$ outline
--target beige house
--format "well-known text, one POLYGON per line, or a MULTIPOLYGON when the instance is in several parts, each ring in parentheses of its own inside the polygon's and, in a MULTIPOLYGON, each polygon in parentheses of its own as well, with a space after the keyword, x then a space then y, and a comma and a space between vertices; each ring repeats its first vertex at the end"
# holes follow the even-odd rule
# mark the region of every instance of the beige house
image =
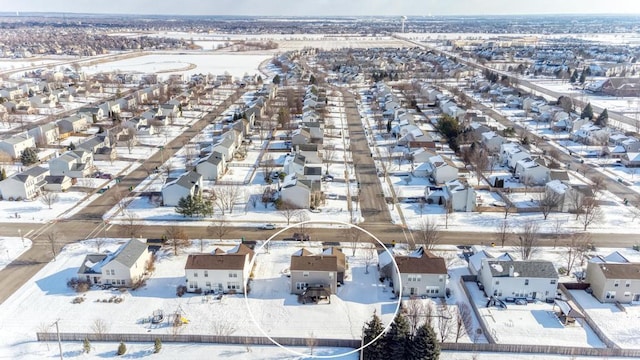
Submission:
POLYGON ((640 263, 623 262, 619 263, 589 261, 587 268, 586 280, 590 285, 594 295, 600 302, 607 303, 613 303, 618 302, 623 303, 640 302, 640 263))
POLYGON ((188 256, 185 268, 185 274, 188 292, 205 292, 244 293, 244 286, 251 272, 250 263, 254 255, 254 251, 244 244, 241 244, 226 252, 218 248, 211 254, 193 254, 188 256))
POLYGON ((394 268, 387 272, 391 274, 391 279, 393 283, 394 293, 403 296, 413 296, 444 297, 446 289, 447 269, 443 258, 434 255, 423 247, 420 247, 407 256, 394 256, 399 272, 394 268))
POLYGON ((331 294, 335 294, 337 287, 337 281, 339 268, 338 263, 339 263, 337 255, 313 254, 304 248, 291 255, 290 271, 291 277, 291 294, 304 294, 307 288, 324 288, 331 294))
POLYGON ((143 278, 146 272, 147 264, 151 259, 151 254, 148 250, 147 244, 135 239, 132 239, 111 254, 90 254, 86 256, 79 269, 77 274, 79 278, 85 278, 93 284, 100 284, 127 287, 130 287, 143 278))

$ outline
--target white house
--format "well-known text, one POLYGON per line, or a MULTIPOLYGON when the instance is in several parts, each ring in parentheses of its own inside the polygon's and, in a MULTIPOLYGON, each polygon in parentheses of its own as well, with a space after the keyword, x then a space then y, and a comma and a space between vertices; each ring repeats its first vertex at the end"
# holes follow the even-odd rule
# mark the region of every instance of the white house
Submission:
POLYGON ((529 298, 543 300, 555 297, 557 286, 559 276, 552 262, 548 261, 531 260, 521 261, 504 261, 496 259, 483 258, 481 262, 481 266, 477 277, 484 287, 484 291, 488 296, 492 296, 502 300, 506 298, 529 298))
POLYGON ((471 212, 475 210, 477 200, 475 190, 470 186, 461 182, 460 180, 455 179, 445 183, 449 198, 451 202, 451 210, 458 212, 471 212))
POLYGON ((233 154, 235 153, 236 149, 236 144, 234 138, 233 129, 223 134, 221 138, 212 148, 212 152, 217 152, 223 155, 226 162, 230 162, 233 158, 233 154))
POLYGON ((458 175, 458 169, 449 158, 438 155, 430 158, 429 161, 433 169, 431 177, 436 184, 442 184, 452 180, 457 179, 458 175))
POLYGON ((28 134, 35 139, 36 143, 44 145, 49 145, 54 143, 58 141, 59 137, 59 130, 57 125, 54 122, 50 123, 44 124, 28 130, 28 134))
POLYGON ((187 292, 200 292, 243 293, 245 284, 251 272, 250 264, 255 252, 245 245, 241 244, 226 252, 218 248, 211 254, 192 254, 188 256, 185 266, 185 272, 187 292))
POLYGON ((1 181, 0 182, 0 194, 4 200, 11 199, 31 199, 39 195, 41 191, 46 184, 46 178, 49 174, 49 169, 37 166, 29 169, 20 173, 15 174, 1 181))
POLYGON ((517 161, 526 158, 530 157, 529 152, 524 149, 520 144, 514 143, 505 143, 500 146, 500 162, 505 165, 512 169, 515 169, 517 161))
POLYGON ((506 139, 499 135, 493 131, 488 131, 490 132, 485 132, 481 134, 481 140, 483 145, 488 151, 492 152, 499 152, 502 144, 506 143, 506 139))
POLYGON ((93 154, 89 151, 78 149, 76 150, 68 151, 57 157, 49 160, 49 168, 52 176, 68 176, 74 178, 82 178, 91 175, 93 171, 93 154))
POLYGON ((311 208, 311 199, 312 195, 320 191, 321 181, 299 180, 297 179, 295 174, 289 174, 286 176, 280 191, 280 197, 284 203, 289 204, 295 208, 306 209, 311 208))
POLYGON ((10 155, 11 157, 16 159, 20 157, 25 149, 30 148, 35 148, 36 146, 34 137, 28 136, 16 135, 0 141, 0 151, 3 151, 10 155))
POLYGON ((199 161, 196 165, 196 172, 202 175, 205 180, 218 180, 224 173, 226 169, 226 162, 224 157, 221 153, 214 151, 209 155, 199 161))
POLYGON ((550 170, 544 164, 543 159, 537 159, 525 158, 516 162, 515 174, 519 176, 522 182, 529 182, 525 185, 541 185, 547 182, 549 178, 550 170))
POLYGON ((151 261, 151 254, 148 249, 147 244, 137 239, 132 239, 115 251, 115 252, 107 254, 90 254, 86 256, 79 269, 77 274, 79 278, 85 279, 94 284, 102 284, 126 287, 131 287, 142 280, 146 272, 149 261, 151 261))
POLYGON ((82 114, 78 114, 62 119, 57 122, 60 135, 65 134, 76 133, 80 132, 87 127, 87 117, 82 114))
POLYGON ((194 171, 189 171, 184 173, 178 178, 168 182, 162 187, 162 197, 164 206, 170 206, 174 207, 178 205, 179 200, 184 197, 193 196, 200 193, 202 189, 202 175, 201 175, 194 171))

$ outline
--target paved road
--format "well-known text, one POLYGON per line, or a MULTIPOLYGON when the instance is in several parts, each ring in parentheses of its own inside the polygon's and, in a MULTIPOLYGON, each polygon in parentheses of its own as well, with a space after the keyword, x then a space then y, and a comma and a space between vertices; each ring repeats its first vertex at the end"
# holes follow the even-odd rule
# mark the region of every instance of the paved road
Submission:
POLYGON ((375 165, 365 132, 355 100, 354 95, 347 90, 341 89, 342 92, 350 139, 350 149, 352 156, 355 169, 356 179, 359 183, 360 191, 358 198, 359 204, 365 225, 371 223, 391 225, 391 218, 377 174, 375 165))

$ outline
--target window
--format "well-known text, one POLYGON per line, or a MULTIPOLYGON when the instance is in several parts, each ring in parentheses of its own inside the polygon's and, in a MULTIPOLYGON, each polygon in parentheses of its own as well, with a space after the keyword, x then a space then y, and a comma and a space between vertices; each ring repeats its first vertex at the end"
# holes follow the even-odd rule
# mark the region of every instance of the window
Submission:
POLYGON ((204 272, 204 277, 208 277, 208 272, 206 269, 204 272))
POLYGON ((612 299, 616 297, 616 292, 614 291, 607 291, 606 294, 605 298, 608 299, 612 299))
POLYGON ((329 278, 332 279, 333 279, 334 275, 334 273, 332 272, 329 273, 329 278))
POLYGON ((529 279, 525 279, 524 285, 527 286, 529 285, 529 279))
POLYGON ((625 287, 628 287, 626 288, 630 287, 631 283, 631 282, 627 280, 625 283, 625 287))
POLYGON ((308 287, 308 283, 302 282, 297 282, 296 285, 296 289, 299 290, 303 290, 307 288, 308 287))
POLYGON ((309 272, 305 271, 304 273, 303 271, 303 277, 308 277, 309 276, 309 272))
POLYGON ((237 278, 237 273, 229 273, 229 277, 232 278, 237 278))
POLYGON ((552 280, 550 280, 550 284, 556 284, 557 281, 554 279, 552 280))
POLYGON ((228 282, 227 284, 227 288, 230 290, 235 290, 240 288, 239 283, 235 282, 228 282))
POLYGON ((440 275, 439 278, 439 282, 443 282, 444 280, 444 275, 440 275))
POLYGON ((190 282, 189 284, 189 288, 191 288, 192 289, 197 287, 197 283, 193 282, 190 282))
POLYGON ((195 276, 193 277, 198 277, 198 273, 196 272, 195 271, 193 275, 195 276))
POLYGON ((211 286, 211 282, 207 281, 206 283, 206 287, 210 288, 211 286))
POLYGON ((614 283, 614 287, 618 287, 620 282, 619 280, 615 280, 614 283))
POLYGON ((499 280, 496 280, 495 283, 495 285, 499 285, 500 284, 499 280))
POLYGON ((631 296, 631 292, 624 292, 624 296, 626 297, 630 297, 631 296))
POLYGON ((421 275, 411 274, 409 275, 408 276, 408 281, 418 282, 421 281, 421 275))

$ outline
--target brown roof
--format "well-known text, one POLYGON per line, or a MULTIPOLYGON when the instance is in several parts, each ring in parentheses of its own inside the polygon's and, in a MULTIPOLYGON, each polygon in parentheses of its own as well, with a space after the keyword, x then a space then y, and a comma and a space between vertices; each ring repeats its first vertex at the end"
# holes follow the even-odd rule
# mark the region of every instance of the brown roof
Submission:
POLYGON ((228 251, 227 250, 227 254, 238 255, 249 255, 249 259, 251 260, 252 259, 254 255, 254 251, 246 245, 244 244, 239 244, 239 245, 228 251))
POLYGON ((640 280, 640 263, 627 263, 619 264, 606 263, 602 264, 598 264, 606 279, 627 279, 640 280))
POLYGON ((404 256, 395 256, 394 258, 398 266, 400 273, 421 274, 447 274, 447 270, 444 259, 442 257, 438 257, 423 249, 422 251, 418 250, 410 255, 404 256))
POLYGON ((290 271, 329 271, 338 272, 338 258, 334 255, 319 255, 297 256, 291 256, 291 260, 290 271))
POLYGON ((329 248, 324 249, 323 254, 327 255, 336 256, 337 258, 338 266, 338 270, 343 272, 345 271, 346 263, 346 257, 344 253, 338 248, 334 247, 329 247, 329 248))
POLYGON ((189 255, 185 266, 185 270, 190 269, 217 270, 243 270, 245 262, 246 254, 239 255, 233 254, 216 255, 212 254, 193 254, 189 255))

